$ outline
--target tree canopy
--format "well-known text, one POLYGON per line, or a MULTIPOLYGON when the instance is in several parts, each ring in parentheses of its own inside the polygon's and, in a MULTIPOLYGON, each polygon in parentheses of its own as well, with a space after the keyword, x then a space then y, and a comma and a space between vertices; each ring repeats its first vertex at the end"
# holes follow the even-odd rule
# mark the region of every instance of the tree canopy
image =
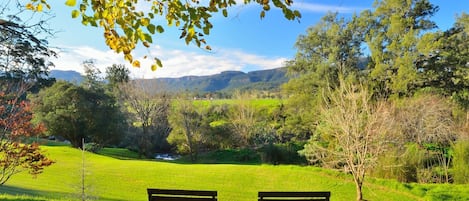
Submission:
POLYGON ((36 121, 43 122, 47 128, 50 135, 60 136, 69 141, 75 147, 82 147, 82 139, 104 145, 113 141, 120 137, 118 125, 122 123, 120 120, 119 109, 115 106, 113 98, 105 93, 70 84, 64 81, 59 81, 50 87, 42 90, 36 96, 32 98, 35 105, 34 109, 36 121))
MULTIPOLYGON (((382 0, 376 2, 373 9, 365 10, 359 14, 346 19, 338 18, 336 14, 329 14, 323 17, 319 23, 308 29, 306 34, 299 37, 296 46, 298 50, 295 58, 287 63, 288 71, 293 78, 283 87, 288 94, 286 128, 290 127, 310 135, 310 139, 303 151, 311 163, 341 169, 352 172, 358 189, 367 169, 380 162, 383 167, 395 166, 400 168, 382 168, 389 175, 394 171, 406 172, 398 176, 407 181, 429 181, 450 182, 449 167, 451 162, 450 147, 458 140, 455 119, 456 114, 449 109, 458 110, 450 104, 450 100, 458 104, 466 114, 466 126, 469 119, 467 109, 469 104, 468 79, 467 35, 468 19, 467 14, 459 15, 452 29, 440 31, 431 18, 438 10, 438 6, 432 4, 427 0, 382 0), (406 140, 406 135, 417 136, 433 137, 421 144, 418 139, 406 140), (416 157, 421 153, 426 153, 428 158, 435 161, 432 165, 420 157, 416 157), (387 156, 380 156, 385 146, 393 147, 387 156), (391 132, 384 127, 392 124, 395 117, 396 123, 391 132), (382 134, 397 136, 390 139, 381 138, 382 134), (353 88, 344 90, 344 83, 353 88), (441 169, 441 173, 435 173, 436 166, 441 169), (390 104, 384 108, 380 108, 382 103, 390 104), (360 110, 353 111, 355 105, 360 110), (380 116, 390 113, 386 118, 380 116), (366 147, 359 144, 366 143, 366 147), (364 96, 360 101, 360 95, 364 96)), ((362 199, 361 192, 357 191, 357 201, 362 199)))
MULTIPOLYGON (((80 4, 75 0, 65 0, 65 4, 74 8, 71 13, 72 18, 80 18, 83 25, 88 26, 101 27, 107 46, 111 49, 120 54, 135 67, 140 67, 140 61, 133 59, 132 52, 139 43, 148 48, 154 42, 155 34, 164 32, 164 24, 171 26, 173 25, 181 30, 180 38, 184 40, 186 44, 193 43, 198 47, 202 47, 210 51, 211 49, 204 37, 210 34, 210 31, 213 27, 211 20, 215 13, 221 12, 227 18, 229 8, 237 4, 237 0, 212 0, 208 1, 190 0, 89 0, 82 0, 80 4)), ((263 8, 260 14, 260 18, 264 18, 266 14, 273 6, 281 9, 286 19, 291 20, 299 19, 301 16, 300 11, 291 9, 292 0, 244 0, 244 4, 256 3, 263 8)), ((46 8, 50 9, 51 7, 46 0, 30 0, 26 5, 27 9, 40 12, 46 8)), ((159 67, 162 67, 162 61, 158 58, 154 57, 154 62, 150 69, 155 70, 159 67)))

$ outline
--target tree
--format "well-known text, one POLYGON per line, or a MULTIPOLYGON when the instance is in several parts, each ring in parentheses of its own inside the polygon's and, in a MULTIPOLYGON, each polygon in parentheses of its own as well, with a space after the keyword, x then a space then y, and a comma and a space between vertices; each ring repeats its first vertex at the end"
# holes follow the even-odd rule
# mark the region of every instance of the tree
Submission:
MULTIPOLYGON (((454 101, 460 106, 466 110, 469 109, 469 93, 468 89, 469 83, 469 72, 468 68, 469 58, 469 15, 464 13, 458 17, 453 27, 442 33, 435 34, 439 45, 437 49, 421 56, 420 65, 433 76, 428 76, 426 84, 437 87, 442 90, 445 96, 451 96, 454 101)), ((469 120, 469 116, 467 116, 467 120, 469 120)))
MULTIPOLYGON (((189 1, 183 0, 154 0, 150 1, 134 0, 112 0, 106 1, 96 0, 82 1, 78 6, 76 0, 65 0, 66 5, 76 8, 72 12, 72 17, 76 18, 81 16, 81 22, 85 25, 89 25, 102 28, 106 42, 106 45, 116 52, 123 54, 125 59, 132 63, 133 66, 140 67, 140 62, 132 58, 132 52, 139 43, 146 47, 150 47, 149 43, 153 43, 153 39, 152 35, 164 32, 163 24, 174 25, 181 30, 180 38, 184 38, 186 44, 194 42, 196 46, 203 47, 208 50, 211 50, 204 37, 209 34, 213 24, 210 22, 215 13, 221 12, 225 18, 228 16, 228 8, 236 5, 237 1, 233 0, 219 0, 203 1, 193 0, 189 1)), ((273 7, 280 8, 284 14, 285 18, 291 20, 299 19, 302 15, 296 10, 292 10, 290 7, 294 1, 288 0, 265 0, 261 1, 257 0, 245 0, 244 4, 255 3, 261 5, 263 10, 259 13, 261 18, 273 7)), ((30 0, 26 7, 31 10, 38 11, 42 11, 45 7, 50 8, 46 0, 30 0)), ((158 58, 154 58, 155 62, 150 68, 155 71, 158 66, 162 66, 161 62, 158 58)))
POLYGON ((121 112, 120 107, 117 102, 118 97, 117 97, 106 87, 100 71, 95 65, 95 60, 85 60, 82 64, 84 68, 85 74, 83 82, 81 83, 81 87, 85 89, 86 101, 91 103, 92 105, 89 109, 96 109, 98 112, 88 114, 92 115, 85 118, 92 120, 91 125, 89 127, 93 129, 88 132, 91 132, 89 136, 90 140, 96 144, 98 149, 105 145, 108 145, 113 143, 117 143, 124 133, 123 131, 125 119, 124 114, 121 112))
POLYGON ((44 131, 44 127, 40 124, 36 125, 31 122, 32 117, 31 108, 29 102, 22 100, 14 94, 6 93, 7 91, 1 90, 0 93, 0 185, 2 185, 10 179, 14 175, 20 172, 27 171, 34 176, 41 173, 45 167, 49 166, 54 162, 41 152, 38 143, 27 144, 23 143, 30 137, 36 137, 44 131))
POLYGON ((85 88, 94 91, 99 91, 104 92, 104 86, 103 79, 101 76, 101 71, 97 68, 95 64, 95 60, 91 59, 90 60, 86 60, 82 62, 82 65, 84 69, 84 78, 82 83, 80 84, 85 88))
MULTIPOLYGON (((366 35, 366 44, 370 51, 371 61, 368 66, 370 73, 369 78, 375 94, 385 97, 393 95, 401 96, 406 95, 412 95, 418 87, 419 72, 414 62, 415 62, 422 52, 417 46, 420 37, 426 31, 436 28, 435 23, 429 19, 438 11, 438 7, 433 5, 427 0, 386 0, 377 2, 374 11, 365 11, 359 16, 365 21, 368 28, 366 35)), ((426 49, 430 48, 433 43, 428 43, 426 49)))
POLYGON ((253 98, 251 93, 247 92, 242 92, 238 91, 234 93, 234 98, 236 101, 232 108, 230 113, 228 116, 229 122, 231 122, 232 133, 234 133, 238 142, 238 146, 247 147, 252 144, 251 139, 254 137, 257 119, 256 113, 256 109, 252 103, 253 98))
POLYGON ((36 121, 44 123, 48 130, 49 134, 62 137, 71 142, 72 146, 77 148, 82 147, 82 139, 84 138, 88 141, 95 142, 102 146, 115 142, 120 138, 120 131, 116 125, 122 124, 120 117, 118 108, 115 104, 113 98, 104 93, 98 93, 64 81, 59 81, 50 87, 40 91, 36 96, 32 97, 36 121))
POLYGON ((228 117, 230 108, 228 104, 224 103, 219 104, 211 101, 208 106, 203 106, 199 105, 196 107, 203 107, 198 109, 199 113, 201 113, 202 119, 200 127, 203 131, 203 142, 202 146, 207 150, 214 149, 226 149, 235 147, 237 139, 233 135, 230 123, 228 117))
POLYGON ((159 139, 160 143, 168 135, 170 130, 167 118, 170 104, 170 97, 158 83, 147 82, 144 80, 134 80, 126 84, 121 85, 120 89, 124 104, 130 115, 132 123, 137 127, 141 128, 141 132, 137 132, 136 137, 136 142, 138 149, 139 156, 150 156, 152 147, 155 147, 152 143, 152 138, 159 139))
POLYGON ((305 35, 300 35, 295 45, 297 52, 295 58, 287 63, 288 72, 291 78, 289 82, 283 86, 284 92, 288 94, 289 98, 286 104, 286 108, 288 116, 286 119, 286 126, 296 134, 299 139, 308 139, 317 122, 317 117, 320 111, 318 106, 322 100, 322 95, 321 91, 328 87, 335 88, 338 84, 338 75, 342 74, 355 80, 359 70, 362 55, 361 46, 364 40, 363 37, 366 29, 362 28, 360 19, 355 16, 350 20, 343 18, 339 18, 338 13, 327 13, 316 26, 309 27, 305 35))
POLYGON ((402 140, 401 148, 409 144, 416 144, 419 151, 425 151, 425 157, 420 159, 416 165, 423 165, 413 168, 419 181, 428 181, 438 175, 431 174, 427 177, 423 177, 421 173, 427 170, 431 171, 434 165, 441 168, 443 173, 441 181, 449 182, 449 170, 452 158, 450 149, 454 144, 457 139, 457 133, 455 129, 453 117, 453 107, 445 98, 430 94, 423 94, 412 98, 404 99, 397 109, 395 130, 399 132, 401 137, 397 138, 402 140))
POLYGON ((119 64, 113 64, 113 65, 106 68, 106 79, 108 82, 112 90, 117 88, 122 84, 128 83, 130 80, 130 75, 129 77, 130 71, 125 65, 119 64))
POLYGON ((26 24, 34 20, 22 21, 20 17, 24 10, 18 6, 18 9, 11 8, 7 9, 11 2, 3 2, 0 6, 0 69, 1 85, 5 86, 12 83, 16 83, 20 80, 31 85, 27 90, 37 92, 41 87, 49 86, 53 83, 53 79, 47 79, 49 68, 54 65, 48 59, 56 56, 56 53, 48 47, 47 40, 36 37, 39 35, 45 36, 52 35, 51 31, 44 26, 48 19, 41 18, 34 23, 26 24), (17 12, 13 14, 8 13, 8 11, 17 12), (13 80, 15 82, 9 82, 13 80))
POLYGON ((189 99, 181 98, 181 97, 177 99, 174 107, 169 116, 169 120, 172 130, 168 137, 168 141, 173 144, 177 145, 178 151, 182 153, 188 153, 192 162, 194 162, 197 158, 199 146, 201 142, 202 138, 202 131, 201 127, 202 121, 202 116, 194 107, 193 102, 189 99))
POLYGON ((338 87, 335 91, 329 90, 323 105, 319 124, 315 133, 304 147, 306 148, 300 152, 305 155, 310 162, 336 168, 343 168, 352 174, 356 187, 356 200, 363 200, 362 188, 366 173, 374 167, 378 158, 386 149, 390 131, 392 127, 393 121, 387 106, 382 102, 371 102, 371 95, 364 85, 356 85, 348 83, 341 79, 338 87))
MULTIPOLYGON (((13 15, 7 17, 9 21, 0 20, 0 186, 6 182, 14 175, 23 171, 27 171, 34 176, 41 173, 45 167, 50 166, 53 162, 42 152, 37 143, 26 143, 31 138, 37 137, 43 133, 44 129, 43 124, 35 124, 31 123, 32 115, 30 102, 26 100, 27 90, 34 91, 43 86, 46 79, 42 76, 47 75, 47 71, 50 64, 47 60, 47 58, 56 54, 47 47, 47 41, 38 39, 35 35, 45 30, 39 25, 45 21, 27 26, 22 25, 21 19, 13 15)), ((0 5, 0 19, 7 14, 8 9, 0 5)), ((21 14, 20 10, 17 14, 21 14)))

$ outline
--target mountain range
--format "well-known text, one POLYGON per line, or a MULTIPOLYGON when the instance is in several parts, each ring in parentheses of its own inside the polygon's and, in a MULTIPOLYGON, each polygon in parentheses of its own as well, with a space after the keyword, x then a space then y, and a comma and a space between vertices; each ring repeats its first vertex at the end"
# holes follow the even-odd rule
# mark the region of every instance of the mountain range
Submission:
MULTIPOLYGON (((288 81, 288 77, 286 75, 286 68, 275 68, 275 69, 252 71, 247 73, 239 71, 226 71, 218 74, 205 76, 186 76, 178 78, 164 78, 146 79, 147 82, 152 82, 163 83, 168 91, 186 91, 207 92, 228 91, 237 89, 242 90, 254 90, 275 91, 279 89, 280 85, 288 81)), ((75 71, 70 71, 52 70, 50 73, 50 77, 56 78, 58 80, 65 80, 74 83, 79 83, 83 80, 83 76, 79 73, 75 71)))

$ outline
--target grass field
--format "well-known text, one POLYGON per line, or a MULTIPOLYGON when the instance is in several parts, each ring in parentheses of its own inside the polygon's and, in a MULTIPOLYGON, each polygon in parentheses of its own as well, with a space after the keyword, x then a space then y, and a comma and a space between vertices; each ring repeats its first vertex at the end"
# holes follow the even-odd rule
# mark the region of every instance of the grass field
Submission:
MULTIPOLYGON (((124 151, 105 150, 104 155, 85 153, 86 185, 86 192, 91 200, 107 200, 111 201, 128 200, 146 200, 146 187, 160 188, 191 189, 218 190, 219 201, 240 201, 257 200, 256 196, 258 191, 280 190, 285 191, 331 191, 332 195, 331 200, 355 200, 355 187, 350 176, 336 172, 313 167, 306 167, 289 165, 272 166, 268 165, 202 164, 191 164, 150 161, 144 161, 132 159, 131 154, 124 151)), ((22 201, 35 200, 80 200, 81 175, 82 159, 80 151, 66 146, 45 146, 48 155, 57 162, 46 170, 34 180, 30 175, 22 173, 13 177, 10 181, 0 188, 0 200, 18 200, 22 201)), ((413 200, 469 200, 468 186, 460 185, 428 185, 402 184, 387 180, 369 179, 364 188, 364 197, 368 200, 394 200, 398 201, 413 200)))

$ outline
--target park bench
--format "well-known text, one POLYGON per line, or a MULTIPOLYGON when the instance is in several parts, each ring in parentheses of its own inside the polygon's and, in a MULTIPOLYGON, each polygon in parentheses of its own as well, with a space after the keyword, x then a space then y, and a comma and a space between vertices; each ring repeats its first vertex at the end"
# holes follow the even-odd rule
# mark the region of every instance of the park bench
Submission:
POLYGON ((148 200, 151 201, 217 201, 217 191, 212 191, 190 190, 184 190, 162 189, 149 189, 151 188, 147 189, 148 196, 148 200))
POLYGON ((329 192, 258 192, 258 201, 329 201, 331 193, 329 192))

